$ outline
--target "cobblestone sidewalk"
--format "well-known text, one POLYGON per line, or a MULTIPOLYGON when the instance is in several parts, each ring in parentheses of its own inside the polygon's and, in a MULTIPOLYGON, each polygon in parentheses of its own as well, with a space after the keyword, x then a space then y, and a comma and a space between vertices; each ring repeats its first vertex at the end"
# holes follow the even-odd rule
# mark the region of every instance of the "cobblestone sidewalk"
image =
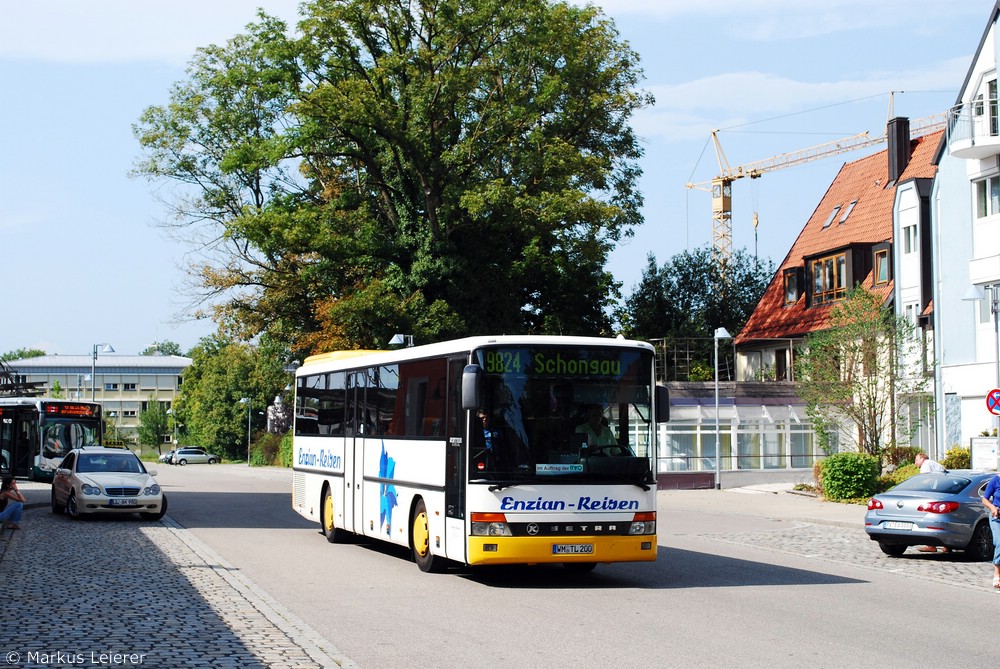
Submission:
POLYGON ((289 668, 358 666, 301 621, 168 517, 157 523, 122 518, 74 520, 39 508, 26 515, 20 531, 5 531, 0 539, 0 584, 4 597, 4 614, 0 623, 0 650, 8 666, 30 667, 95 666, 289 668))

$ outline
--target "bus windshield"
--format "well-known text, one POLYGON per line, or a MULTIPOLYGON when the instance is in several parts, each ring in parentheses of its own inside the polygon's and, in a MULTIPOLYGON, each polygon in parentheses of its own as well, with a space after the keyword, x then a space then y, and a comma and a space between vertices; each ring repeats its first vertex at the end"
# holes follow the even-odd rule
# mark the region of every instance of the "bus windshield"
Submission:
POLYGON ((100 419, 87 417, 63 416, 56 417, 45 415, 41 426, 42 442, 42 457, 47 458, 63 458, 72 448, 77 448, 100 445, 100 419))
POLYGON ((474 356, 485 373, 483 405, 477 409, 471 429, 470 480, 509 486, 531 481, 552 483, 564 479, 614 483, 628 482, 642 484, 653 482, 651 464, 654 423, 651 413, 652 377, 652 354, 645 350, 597 347, 522 346, 479 349, 474 356))

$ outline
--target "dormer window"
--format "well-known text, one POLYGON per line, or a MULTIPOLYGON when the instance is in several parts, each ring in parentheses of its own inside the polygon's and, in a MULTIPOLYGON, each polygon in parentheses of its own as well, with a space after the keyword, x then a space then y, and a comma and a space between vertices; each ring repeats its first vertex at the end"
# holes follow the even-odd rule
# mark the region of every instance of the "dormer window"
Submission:
POLYGON ((812 261, 811 266, 813 282, 812 303, 818 305, 838 300, 846 296, 848 283, 847 270, 847 260, 846 253, 840 253, 812 261))
POLYGON ((889 253, 889 249, 883 246, 875 249, 873 253, 873 268, 874 282, 876 286, 884 285, 888 283, 890 279, 889 253))

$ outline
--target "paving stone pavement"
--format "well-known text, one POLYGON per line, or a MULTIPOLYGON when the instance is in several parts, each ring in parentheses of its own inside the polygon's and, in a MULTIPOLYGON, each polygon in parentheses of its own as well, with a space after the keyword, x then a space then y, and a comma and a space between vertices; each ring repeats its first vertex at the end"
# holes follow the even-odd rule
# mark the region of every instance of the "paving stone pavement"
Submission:
POLYGON ((0 590, 4 598, 0 630, 0 664, 22 667, 94 666, 167 668, 208 667, 265 668, 352 667, 358 666, 167 516, 159 523, 126 518, 76 520, 48 512, 48 502, 38 502, 42 493, 23 485, 30 504, 19 531, 5 530, 0 537, 0 590))

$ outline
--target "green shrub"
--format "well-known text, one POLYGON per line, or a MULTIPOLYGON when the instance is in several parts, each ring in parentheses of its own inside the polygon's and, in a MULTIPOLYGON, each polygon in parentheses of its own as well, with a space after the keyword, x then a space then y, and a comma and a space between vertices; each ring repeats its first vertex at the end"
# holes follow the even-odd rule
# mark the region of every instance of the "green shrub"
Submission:
POLYGON ((907 479, 919 473, 919 469, 914 463, 909 463, 899 467, 891 473, 879 477, 876 492, 884 492, 897 485, 907 479))
POLYGON ((291 467, 293 464, 293 436, 291 431, 288 431, 283 437, 280 443, 278 454, 278 458, 274 465, 284 467, 291 467))
POLYGON ((871 455, 859 453, 835 453, 822 461, 821 468, 822 491, 825 497, 832 500, 844 500, 861 498, 871 496, 877 489, 880 467, 878 459, 871 455))
POLYGON ((971 449, 958 446, 954 446, 947 450, 944 458, 941 464, 947 469, 967 469, 971 467, 971 449))
POLYGON ((913 463, 917 454, 921 452, 921 448, 910 446, 903 446, 899 447, 889 447, 882 450, 883 464, 897 466, 908 463, 913 463))

